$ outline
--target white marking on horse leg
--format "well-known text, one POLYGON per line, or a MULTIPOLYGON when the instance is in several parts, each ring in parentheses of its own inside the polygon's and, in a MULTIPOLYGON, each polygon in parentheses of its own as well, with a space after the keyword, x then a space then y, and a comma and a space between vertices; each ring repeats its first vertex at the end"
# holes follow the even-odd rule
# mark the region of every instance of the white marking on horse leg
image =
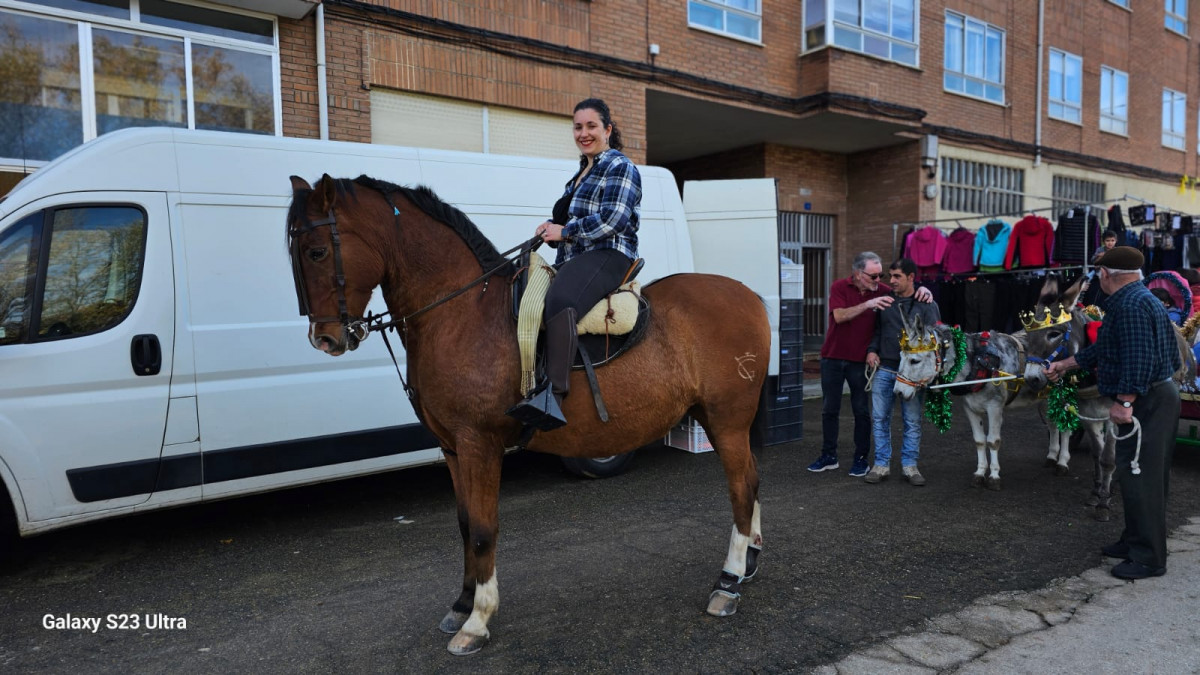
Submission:
MULTIPOLYGON (((747 547, 750 542, 750 536, 740 535, 735 524, 732 529, 731 537, 728 554, 723 569, 735 575, 740 579, 745 575, 746 567, 746 559, 747 547)), ((757 514, 757 507, 755 511, 757 514)))
POLYGON ((761 527, 761 509, 760 504, 756 499, 754 506, 752 518, 750 540, 753 545, 761 548, 763 543, 761 527))
POLYGON ((990 477, 998 479, 1000 476, 1000 467, 998 458, 1000 442, 998 438, 995 443, 989 443, 989 454, 991 466, 990 477))
POLYGON ((475 590, 473 611, 465 624, 461 627, 461 632, 476 636, 489 637, 487 626, 490 619, 498 609, 499 603, 498 585, 494 568, 490 579, 484 583, 477 584, 475 590))
POLYGON ((1057 463, 1061 466, 1065 468, 1069 465, 1070 457, 1070 446, 1071 432, 1059 432, 1059 449, 1057 459, 1057 463))
POLYGON ((986 447, 985 443, 976 443, 977 455, 977 467, 974 473, 976 476, 980 477, 984 476, 987 470, 986 447))
POLYGON ((1061 444, 1060 435, 1053 422, 1048 422, 1049 427, 1049 441, 1047 459, 1057 463, 1061 455, 1061 444))

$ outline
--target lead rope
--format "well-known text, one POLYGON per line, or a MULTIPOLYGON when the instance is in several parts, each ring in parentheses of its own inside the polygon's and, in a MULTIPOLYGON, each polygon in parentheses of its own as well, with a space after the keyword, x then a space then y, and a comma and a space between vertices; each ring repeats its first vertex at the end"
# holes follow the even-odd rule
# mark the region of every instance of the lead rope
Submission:
POLYGON ((873 366, 867 363, 865 372, 866 374, 866 381, 865 392, 872 392, 873 380, 878 370, 878 366, 873 366))
POLYGON ((1138 418, 1134 417, 1132 422, 1133 428, 1129 433, 1122 436, 1116 434, 1116 426, 1112 421, 1110 417, 1100 418, 1092 418, 1075 413, 1080 420, 1091 422, 1101 422, 1106 424, 1106 433, 1112 436, 1116 441, 1125 440, 1136 434, 1137 438, 1135 449, 1135 454, 1130 464, 1132 475, 1139 475, 1141 473, 1139 464, 1141 441, 1142 441, 1141 426, 1138 418))

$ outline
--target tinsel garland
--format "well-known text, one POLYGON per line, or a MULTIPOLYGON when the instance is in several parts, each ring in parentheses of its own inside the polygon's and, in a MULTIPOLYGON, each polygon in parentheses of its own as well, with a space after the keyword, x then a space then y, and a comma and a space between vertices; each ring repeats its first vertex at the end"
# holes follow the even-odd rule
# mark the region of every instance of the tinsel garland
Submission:
MULTIPOLYGON (((924 406, 923 416, 935 425, 940 433, 945 433, 950 427, 952 416, 952 408, 948 387, 939 389, 931 389, 927 394, 924 406)), ((935 378, 935 384, 946 384, 953 381, 963 367, 966 361, 966 340, 963 332, 959 327, 955 326, 950 328, 955 352, 955 362, 948 373, 935 378)))
POLYGON ((1048 398, 1048 406, 1047 415, 1050 420, 1060 432, 1074 432, 1079 426, 1077 390, 1078 383, 1088 376, 1088 371, 1078 370, 1068 374, 1052 385, 1048 398))

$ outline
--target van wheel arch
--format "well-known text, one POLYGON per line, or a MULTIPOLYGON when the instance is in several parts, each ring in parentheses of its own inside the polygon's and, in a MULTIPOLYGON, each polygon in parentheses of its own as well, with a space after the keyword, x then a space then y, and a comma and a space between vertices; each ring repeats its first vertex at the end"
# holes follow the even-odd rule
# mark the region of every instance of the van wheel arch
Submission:
POLYGON ((0 480, 0 565, 5 565, 19 561, 22 548, 22 542, 19 533, 14 503, 4 483, 0 480))

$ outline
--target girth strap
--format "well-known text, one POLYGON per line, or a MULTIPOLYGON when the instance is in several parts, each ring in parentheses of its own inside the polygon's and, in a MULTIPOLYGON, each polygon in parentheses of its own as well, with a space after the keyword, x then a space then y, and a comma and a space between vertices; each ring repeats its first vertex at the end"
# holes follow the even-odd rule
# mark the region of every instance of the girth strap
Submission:
POLYGON ((609 417, 608 412, 604 403, 591 359, 586 348, 580 343, 578 349, 581 356, 598 415, 602 422, 609 422, 609 417))

